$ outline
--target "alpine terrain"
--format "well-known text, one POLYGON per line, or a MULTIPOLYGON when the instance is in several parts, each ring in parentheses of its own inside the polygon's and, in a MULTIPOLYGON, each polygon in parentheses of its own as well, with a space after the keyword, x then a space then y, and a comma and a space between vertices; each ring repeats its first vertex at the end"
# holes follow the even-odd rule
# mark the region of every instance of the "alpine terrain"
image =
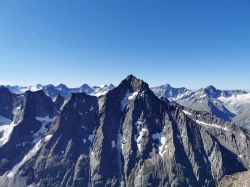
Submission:
POLYGON ((230 92, 217 90, 212 87, 197 91, 191 91, 184 88, 172 90, 170 96, 167 92, 159 93, 156 88, 150 89, 147 83, 129 74, 117 87, 108 88, 100 94, 92 94, 97 92, 86 86, 89 92, 71 91, 69 95, 58 95, 59 90, 67 89, 62 85, 55 89, 51 87, 54 91, 52 96, 43 86, 36 90, 14 91, 9 88, 0 87, 0 187, 46 187, 50 186, 59 187, 100 187, 107 186, 117 187, 174 186, 195 186, 216 187, 224 176, 250 170, 250 130, 241 127, 232 123, 240 114, 235 111, 230 99, 247 93, 239 91, 230 92), (195 106, 191 104, 204 102, 205 109, 201 111, 199 105, 195 106))
POLYGON ((250 129, 250 93, 245 91, 239 90, 220 90, 211 85, 207 87, 196 90, 191 90, 184 88, 174 88, 167 84, 160 86, 151 88, 157 96, 161 97, 165 97, 172 101, 174 101, 182 105, 195 110, 208 112, 214 115, 227 121, 231 121, 240 126, 250 129))

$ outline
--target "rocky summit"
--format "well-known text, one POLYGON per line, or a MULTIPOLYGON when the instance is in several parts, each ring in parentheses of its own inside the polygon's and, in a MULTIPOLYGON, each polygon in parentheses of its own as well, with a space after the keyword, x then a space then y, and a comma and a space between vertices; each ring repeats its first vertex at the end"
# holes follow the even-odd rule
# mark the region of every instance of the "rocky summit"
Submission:
MULTIPOLYGON (((45 94, 43 90, 16 94, 3 87, 0 88, 0 187, 45 187, 49 186, 60 187, 98 187, 109 186, 115 187, 176 186, 195 186, 216 187, 224 176, 246 171, 250 169, 250 131, 218 117, 207 112, 196 111, 185 107, 173 101, 169 101, 166 97, 157 97, 145 82, 129 74, 117 87, 111 89, 99 97, 82 93, 72 93, 70 97, 66 99, 59 95, 54 99, 45 94)), ((206 89, 216 94, 213 88, 206 89)), ((173 90, 177 94, 181 94, 177 91, 173 90)), ((181 92, 186 91, 183 87, 181 92)))

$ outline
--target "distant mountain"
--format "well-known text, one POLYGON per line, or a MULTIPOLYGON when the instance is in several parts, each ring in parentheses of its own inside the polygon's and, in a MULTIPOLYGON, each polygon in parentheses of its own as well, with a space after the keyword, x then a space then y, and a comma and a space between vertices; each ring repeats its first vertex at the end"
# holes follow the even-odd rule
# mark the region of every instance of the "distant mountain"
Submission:
POLYGON ((219 90, 212 86, 210 86, 196 90, 191 90, 184 88, 174 88, 169 85, 160 86, 151 88, 155 94, 159 97, 165 97, 172 101, 174 101, 182 105, 195 110, 208 112, 218 117, 228 121, 230 121, 250 129, 250 115, 249 117, 250 109, 250 93, 240 90, 219 90))
MULTIPOLYGON (((92 96, 85 93, 73 93, 67 100, 59 95, 53 99, 40 90, 35 92, 28 91, 23 94, 14 94, 4 87, 0 87, 0 187, 6 187, 65 186, 69 187, 88 186, 98 187, 105 186, 196 186, 215 187, 223 177, 250 169, 250 131, 223 120, 206 112, 195 111, 182 106, 163 97, 159 98, 152 92, 147 83, 130 75, 117 86, 109 91, 101 97, 92 96)), ((62 90, 66 89, 61 85, 62 90)))
POLYGON ((98 86, 90 87, 89 85, 85 84, 78 88, 68 88, 66 85, 62 84, 55 86, 51 84, 43 86, 40 84, 36 85, 38 86, 30 86, 26 87, 18 86, 8 86, 10 85, 4 86, 4 87, 8 88, 12 93, 17 94, 21 94, 26 92, 27 91, 33 91, 43 90, 46 94, 47 95, 53 98, 60 94, 62 96, 67 99, 69 99, 72 93, 85 93, 91 95, 100 96, 105 94, 110 90, 114 88, 114 85, 110 84, 111 85, 98 86))
MULTIPOLYGON (((160 86, 154 87, 151 88, 155 95, 159 97, 166 97, 169 101, 174 101, 184 106, 195 110, 208 112, 222 119, 236 123, 236 124, 250 129, 250 93, 245 91, 239 90, 220 90, 211 85, 207 87, 196 90, 190 90, 184 87, 178 88, 174 88, 168 84, 160 86)), ((53 98, 60 94, 62 96, 66 99, 69 99, 72 93, 85 93, 89 95, 97 96, 101 96, 106 94, 116 86, 109 84, 111 85, 98 86, 90 87, 89 85, 85 84, 77 88, 69 88, 65 85, 61 84, 57 86, 51 85, 52 84, 43 86, 39 84, 35 86, 22 87, 20 86, 5 86, 13 93, 20 94, 25 92, 29 90, 34 91, 42 90, 49 96, 53 98)))

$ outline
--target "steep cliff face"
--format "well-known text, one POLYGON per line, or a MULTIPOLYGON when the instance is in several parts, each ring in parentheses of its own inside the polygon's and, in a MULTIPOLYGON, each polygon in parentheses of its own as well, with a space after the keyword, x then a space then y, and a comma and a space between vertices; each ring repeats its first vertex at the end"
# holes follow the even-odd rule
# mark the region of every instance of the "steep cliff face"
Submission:
MULTIPOLYGON (((60 109, 53 101, 50 107, 46 104, 42 109, 33 110, 54 118, 52 119, 38 141, 30 145, 24 153, 15 153, 20 158, 7 167, 1 169, 0 185, 6 186, 110 186, 216 186, 221 177, 250 169, 250 132, 204 112, 193 111, 163 98, 159 99, 149 88, 145 82, 130 75, 117 86, 105 95, 98 98, 84 94, 75 94, 66 102, 60 102, 60 109)), ((23 133, 12 133, 11 136, 26 137, 23 133)), ((33 114, 30 110, 31 116, 36 116, 39 114, 33 114)), ((0 147, 1 153, 4 147, 0 147)), ((4 155, 0 155, 3 160, 4 155)), ((20 123, 15 127, 19 127, 20 123)))

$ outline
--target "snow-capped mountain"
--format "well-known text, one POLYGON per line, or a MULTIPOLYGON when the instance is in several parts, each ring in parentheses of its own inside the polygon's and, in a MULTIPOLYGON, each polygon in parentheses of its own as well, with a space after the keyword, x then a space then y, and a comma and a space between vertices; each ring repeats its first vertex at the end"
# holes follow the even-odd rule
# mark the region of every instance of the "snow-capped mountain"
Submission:
POLYGON ((117 86, 101 97, 92 96, 84 93, 73 93, 68 100, 59 95, 53 100, 42 91, 33 92, 29 91, 18 95, 12 93, 4 87, 0 87, 0 185, 5 187, 66 186, 70 187, 87 186, 99 187, 104 186, 198 186, 213 187, 217 185, 220 179, 225 176, 250 169, 250 131, 223 120, 209 113, 192 110, 170 101, 165 98, 158 98, 144 81, 130 75, 117 86))
POLYGON ((90 95, 99 96, 101 96, 105 94, 110 90, 114 88, 114 85, 110 84, 111 85, 106 85, 90 87, 89 85, 85 84, 77 88, 70 88, 63 84, 61 84, 57 86, 55 86, 51 84, 43 86, 40 84, 39 84, 35 86, 21 87, 23 86, 10 86, 8 85, 4 87, 7 87, 12 93, 17 94, 21 94, 27 92, 25 91, 30 91, 35 92, 33 91, 43 90, 48 96, 52 97, 52 98, 57 96, 59 94, 65 98, 67 99, 70 98, 71 94, 74 93, 86 93, 90 95))
MULTIPOLYGON (((151 88, 155 95, 159 97, 164 97, 168 98, 168 100, 177 102, 182 105, 195 110, 208 112, 218 117, 228 121, 231 121, 243 127, 250 128, 250 93, 240 90, 220 90, 211 85, 207 87, 196 90, 190 90, 184 87, 178 88, 172 87, 168 84, 160 86, 151 88)), ((69 88, 65 85, 61 84, 57 86, 51 85, 52 84, 43 86, 39 84, 35 86, 22 87, 20 86, 5 86, 13 93, 19 94, 25 92, 29 90, 34 91, 42 90, 49 96, 53 98, 60 94, 62 96, 67 99, 69 99, 72 93, 86 93, 90 95, 97 96, 101 96, 107 94, 108 91, 112 90, 115 86, 111 84, 110 85, 106 85, 90 87, 89 85, 85 84, 77 88, 69 88)))
POLYGON ((8 85, 4 87, 6 87, 13 93, 20 94, 24 93, 29 90, 32 91, 37 91, 42 89, 44 87, 40 84, 35 85, 37 86, 24 86, 26 87, 20 86, 12 86, 8 85))
POLYGON ((159 97, 165 97, 182 105, 195 110, 209 112, 214 115, 225 120, 230 121, 245 127, 250 128, 250 115, 249 117, 250 109, 250 93, 240 90, 219 90, 212 86, 210 86, 196 90, 191 90, 184 88, 174 88, 168 85, 162 85, 164 86, 155 87, 151 88, 155 94, 159 97))

